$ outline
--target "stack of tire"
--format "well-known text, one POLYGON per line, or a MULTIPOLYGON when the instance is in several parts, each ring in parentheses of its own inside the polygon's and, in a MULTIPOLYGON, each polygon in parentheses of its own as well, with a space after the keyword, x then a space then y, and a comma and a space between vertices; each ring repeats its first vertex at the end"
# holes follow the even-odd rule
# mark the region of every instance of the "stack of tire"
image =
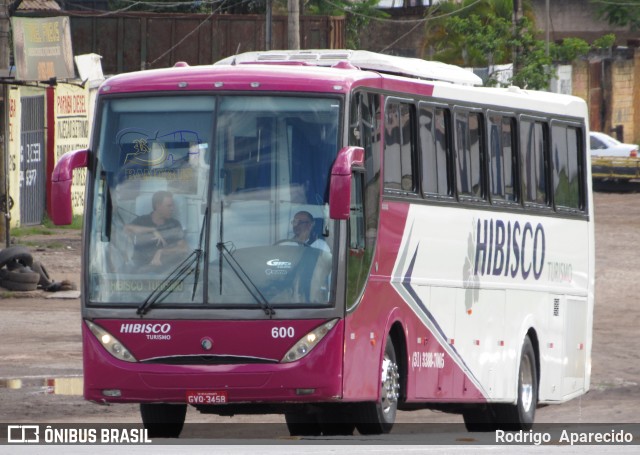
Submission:
POLYGON ((33 257, 27 248, 23 246, 13 246, 0 251, 0 287, 4 288, 11 291, 30 291, 45 287, 51 284, 51 282, 46 271, 41 263, 33 260, 33 257))

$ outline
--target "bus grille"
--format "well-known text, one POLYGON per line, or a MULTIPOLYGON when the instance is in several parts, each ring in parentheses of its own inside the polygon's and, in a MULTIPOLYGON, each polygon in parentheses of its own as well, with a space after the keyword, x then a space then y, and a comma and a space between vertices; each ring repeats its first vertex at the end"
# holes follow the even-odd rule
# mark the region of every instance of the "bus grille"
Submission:
POLYGON ((175 356, 154 358, 141 361, 141 363, 148 364, 190 365, 213 365, 246 364, 271 364, 278 363, 278 361, 273 359, 259 358, 254 357, 232 356, 198 355, 193 355, 191 356, 175 356))

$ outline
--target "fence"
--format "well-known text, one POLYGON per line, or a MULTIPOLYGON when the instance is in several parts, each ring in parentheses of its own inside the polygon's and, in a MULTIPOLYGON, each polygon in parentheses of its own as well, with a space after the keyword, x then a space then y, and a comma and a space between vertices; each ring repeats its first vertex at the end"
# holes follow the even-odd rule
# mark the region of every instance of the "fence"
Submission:
MULTIPOLYGON (((210 64, 222 58, 241 52, 265 49, 265 17, 260 15, 153 14, 149 13, 123 13, 100 17, 81 12, 71 12, 71 32, 74 55, 94 53, 102 55, 102 66, 105 74, 112 74, 172 66, 179 61, 184 61, 191 65, 210 64)), ((345 48, 345 21, 343 17, 314 16, 304 16, 300 18, 301 44, 302 49, 325 48, 345 48)), ((271 49, 287 49, 287 16, 273 16, 271 49)))

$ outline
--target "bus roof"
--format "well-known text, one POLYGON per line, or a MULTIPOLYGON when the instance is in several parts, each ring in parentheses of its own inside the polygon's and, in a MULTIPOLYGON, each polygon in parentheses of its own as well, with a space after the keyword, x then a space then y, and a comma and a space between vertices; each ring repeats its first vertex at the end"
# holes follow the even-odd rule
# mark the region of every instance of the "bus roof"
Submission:
POLYGON ((471 71, 460 67, 439 62, 407 57, 401 57, 360 50, 302 50, 290 51, 260 51, 243 53, 229 57, 218 62, 214 65, 225 65, 245 63, 286 62, 303 62, 319 66, 335 66, 345 62, 359 69, 399 75, 426 80, 435 80, 449 82, 464 85, 482 85, 482 79, 471 71))
POLYGON ((539 91, 523 90, 516 87, 500 88, 478 87, 476 83, 479 78, 471 72, 456 66, 416 59, 390 56, 365 51, 316 50, 312 51, 276 51, 243 53, 221 60, 213 65, 191 66, 179 62, 172 68, 143 71, 118 75, 108 79, 100 88, 101 93, 122 93, 172 91, 214 90, 254 92, 348 93, 352 88, 363 86, 398 93, 432 96, 443 100, 464 101, 502 108, 522 109, 524 102, 531 111, 550 112, 563 115, 576 114, 587 117, 585 101, 573 96, 539 91), (420 73, 419 77, 409 73, 420 73))
MULTIPOLYGON (((127 92, 161 90, 169 90, 179 84, 184 89, 212 89, 211 83, 217 84, 215 88, 247 90, 247 82, 260 84, 253 89, 272 90, 332 92, 348 91, 352 84, 368 79, 377 79, 379 83, 371 82, 366 85, 375 86, 383 83, 379 81, 386 77, 400 76, 406 80, 428 87, 431 80, 470 86, 482 84, 482 80, 472 72, 452 65, 412 58, 391 56, 365 51, 337 50, 306 50, 302 51, 279 51, 249 52, 229 57, 211 65, 191 67, 184 63, 177 63, 173 68, 143 71, 119 75, 109 79, 103 86, 102 92, 127 92)), ((418 87, 418 92, 426 92, 418 87)))

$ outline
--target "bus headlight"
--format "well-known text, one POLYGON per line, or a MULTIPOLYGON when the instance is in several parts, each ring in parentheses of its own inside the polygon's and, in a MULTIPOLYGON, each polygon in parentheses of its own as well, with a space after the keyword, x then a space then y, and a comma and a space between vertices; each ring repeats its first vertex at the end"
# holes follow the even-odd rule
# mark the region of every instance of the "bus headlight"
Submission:
POLYGON ((129 362, 135 362, 137 361, 123 344, 104 329, 101 327, 87 320, 86 323, 93 334, 107 351, 117 359, 129 362))
POLYGON ((339 319, 335 319, 325 323, 308 333, 295 343, 295 344, 285 355, 281 360, 282 363, 289 363, 301 359, 314 349, 336 324, 339 319))

